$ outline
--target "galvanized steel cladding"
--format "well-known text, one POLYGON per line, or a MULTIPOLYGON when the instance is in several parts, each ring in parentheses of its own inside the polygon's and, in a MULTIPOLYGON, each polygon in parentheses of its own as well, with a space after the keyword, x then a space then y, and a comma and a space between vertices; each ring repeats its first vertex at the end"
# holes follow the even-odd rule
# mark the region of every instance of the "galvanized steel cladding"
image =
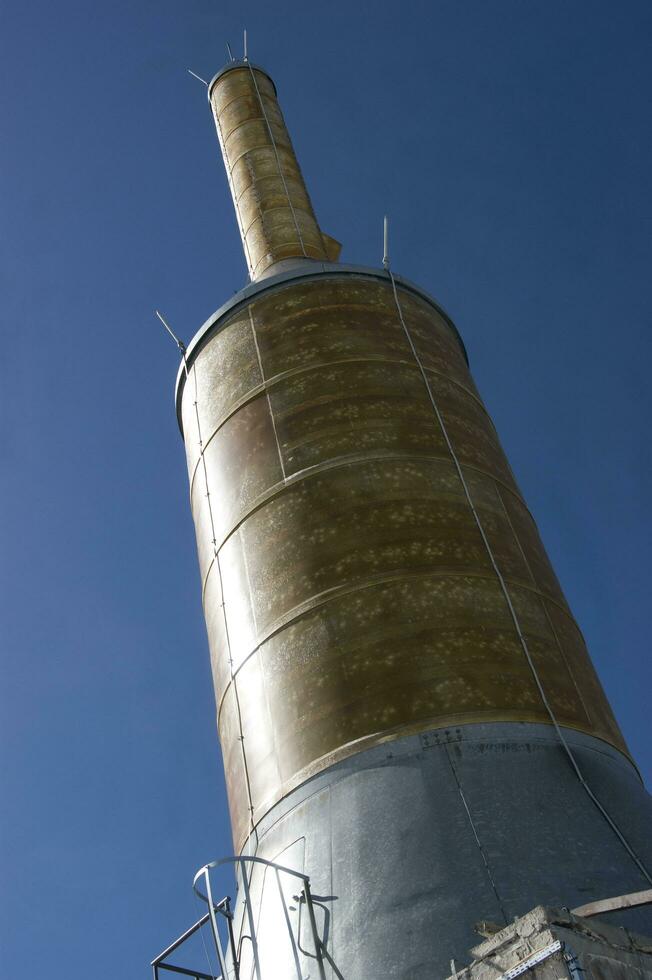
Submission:
MULTIPOLYGON (((225 316, 194 357, 182 396, 182 415, 222 743, 236 848, 250 831, 249 793, 255 822, 296 785, 338 760, 376 743, 440 726, 487 721, 549 722, 503 595, 397 313, 391 284, 378 278, 327 274, 270 288, 225 316), (204 455, 198 442, 197 411, 204 455)), ((399 287, 402 310, 547 696, 560 724, 597 736, 627 752, 576 625, 449 323, 427 300, 399 287)))

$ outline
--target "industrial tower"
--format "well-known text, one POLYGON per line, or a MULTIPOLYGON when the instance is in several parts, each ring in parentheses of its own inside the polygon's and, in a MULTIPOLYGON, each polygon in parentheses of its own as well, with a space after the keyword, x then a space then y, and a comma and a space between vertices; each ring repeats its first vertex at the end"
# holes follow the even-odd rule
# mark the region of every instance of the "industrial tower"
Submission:
MULTIPOLYGON (((210 891, 210 867, 199 873, 196 889, 209 898, 213 926, 230 929, 230 950, 222 949, 224 975, 273 980, 314 977, 360 980, 444 978, 477 940, 478 922, 504 926, 539 904, 568 907, 650 888, 652 807, 585 649, 584 643, 469 371, 465 347, 450 317, 424 290, 388 269, 338 264, 339 245, 318 225, 268 73, 246 60, 229 62, 207 85, 251 281, 208 319, 184 352, 176 390, 177 413, 185 444, 233 836, 238 890, 232 918, 210 891)), ((611 923, 652 934, 649 905, 613 913, 611 923)))

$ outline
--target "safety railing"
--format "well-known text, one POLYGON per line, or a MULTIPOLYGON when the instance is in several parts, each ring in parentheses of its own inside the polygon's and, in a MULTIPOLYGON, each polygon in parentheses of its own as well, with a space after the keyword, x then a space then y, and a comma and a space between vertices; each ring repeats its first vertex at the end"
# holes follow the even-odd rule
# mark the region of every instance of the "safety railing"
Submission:
POLYGON ((330 959, 318 931, 309 876, 277 863, 255 856, 225 857, 207 864, 196 873, 193 883, 194 892, 208 905, 208 913, 214 945, 219 964, 224 977, 233 976, 235 980, 239 980, 243 940, 248 940, 251 946, 252 970, 252 980, 268 980, 262 969, 258 933, 251 891, 251 873, 257 864, 272 872, 275 881, 294 968, 297 980, 305 980, 301 964, 301 953, 317 963, 319 980, 326 980, 324 961, 330 959), (228 864, 234 865, 240 872, 243 891, 243 917, 246 921, 248 933, 241 935, 240 942, 236 945, 231 931, 228 945, 232 973, 228 972, 227 962, 218 927, 217 908, 213 903, 210 871, 228 864), (298 903, 299 915, 296 935, 291 922, 280 875, 288 875, 297 882, 299 894, 291 896, 298 903), (312 950, 305 949, 300 945, 301 910, 304 905, 307 912, 312 950), (205 892, 198 886, 203 881, 205 892))
MULTIPOLYGON (((168 958, 211 920, 211 913, 207 912, 179 937, 156 957, 151 964, 153 971, 153 980, 161 980, 159 971, 165 971, 189 977, 195 980, 227 980, 228 974, 220 967, 222 971, 221 975, 217 976, 195 969, 191 969, 167 962, 168 958)), ((235 945, 233 933, 233 916, 230 905, 230 897, 226 896, 221 902, 214 906, 213 915, 220 915, 226 920, 229 937, 229 945, 232 949, 235 945)), ((232 980, 239 980, 238 966, 234 963, 234 969, 231 974, 232 980)))
MULTIPOLYGON (((194 893, 207 905, 207 912, 152 961, 153 980, 162 980, 161 972, 175 973, 196 980, 246 980, 260 980, 276 980, 281 965, 275 961, 275 953, 279 948, 279 938, 276 934, 270 951, 269 934, 263 937, 262 952, 260 938, 272 905, 267 887, 270 880, 272 891, 276 892, 282 913, 280 920, 285 940, 283 945, 284 977, 307 980, 301 963, 316 965, 319 980, 327 980, 325 962, 330 963, 335 977, 342 977, 334 964, 319 933, 309 876, 283 865, 258 857, 225 857, 207 864, 196 873, 193 882, 194 893), (171 963, 170 957, 203 927, 207 927, 217 959, 219 975, 171 963), (215 903, 210 871, 230 864, 238 870, 242 894, 238 904, 239 937, 237 940, 230 897, 215 903), (252 897, 253 876, 257 866, 263 870, 262 881, 252 897), (285 892, 282 879, 286 875, 293 883, 290 903, 285 892), (289 911, 297 912, 294 928, 289 911)), ((318 895, 317 902, 323 907, 318 895)))

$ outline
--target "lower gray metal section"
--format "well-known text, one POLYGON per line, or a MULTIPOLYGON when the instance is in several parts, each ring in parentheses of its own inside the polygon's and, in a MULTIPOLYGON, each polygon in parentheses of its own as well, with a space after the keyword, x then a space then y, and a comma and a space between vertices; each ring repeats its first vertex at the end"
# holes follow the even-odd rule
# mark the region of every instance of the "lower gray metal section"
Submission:
MULTIPOLYGON (((500 723, 471 725, 408 737, 357 754, 308 781, 269 811, 245 851, 309 874, 321 935, 338 970, 327 964, 327 976, 356 980, 443 978, 449 974, 451 958, 463 963, 478 940, 473 924, 486 919, 500 926, 540 904, 572 908, 584 902, 643 889, 648 883, 582 788, 550 726, 500 723)), ((563 730, 586 780, 648 868, 652 863, 652 803, 631 763, 606 743, 581 733, 563 730)), ((652 935, 652 911, 646 907, 609 914, 608 922, 652 935)), ((254 877, 249 884, 258 922, 264 927, 269 889, 254 877)), ((277 963, 273 980, 296 977, 295 968, 277 963)), ((242 891, 240 887, 235 925, 242 916, 242 891)))

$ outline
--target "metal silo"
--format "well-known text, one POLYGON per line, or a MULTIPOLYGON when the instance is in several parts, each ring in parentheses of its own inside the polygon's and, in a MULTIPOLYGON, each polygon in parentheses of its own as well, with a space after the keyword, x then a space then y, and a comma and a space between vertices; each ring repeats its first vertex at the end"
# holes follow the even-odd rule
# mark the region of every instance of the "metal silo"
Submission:
MULTIPOLYGON (((451 319, 425 291, 388 270, 338 264, 339 245, 319 228, 268 74, 246 61, 231 63, 212 80, 208 90, 252 282, 205 322, 186 351, 177 384, 177 412, 185 442, 209 641, 236 856, 258 859, 239 864, 240 885, 233 928, 242 977, 340 976, 350 979, 443 977, 473 943, 479 919, 504 924, 537 904, 569 905, 649 887, 651 807, 529 512, 469 371, 464 345, 451 319), (274 871, 278 865, 310 878, 311 905, 274 871), (279 944, 277 924, 297 931, 297 943, 279 944), (308 925, 319 934, 320 949, 304 938, 308 925)), ((652 933, 649 912, 630 908, 615 920, 652 933)))

